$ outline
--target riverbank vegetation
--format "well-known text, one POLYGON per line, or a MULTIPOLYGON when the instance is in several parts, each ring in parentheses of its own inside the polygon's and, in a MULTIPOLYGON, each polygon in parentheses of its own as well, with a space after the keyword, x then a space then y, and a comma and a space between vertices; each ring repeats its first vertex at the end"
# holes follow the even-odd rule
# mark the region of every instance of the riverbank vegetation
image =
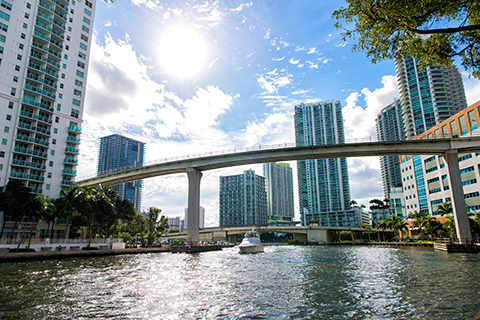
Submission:
POLYGON ((168 218, 160 214, 162 209, 152 207, 144 214, 138 213, 128 200, 123 200, 118 196, 117 191, 109 186, 100 185, 97 189, 89 187, 72 186, 68 192, 62 191, 58 199, 50 199, 46 196, 33 194, 17 180, 11 180, 5 187, 0 190, 0 211, 4 212, 3 224, 0 233, 0 240, 4 235, 6 221, 15 221, 9 237, 14 238, 13 234, 19 224, 23 221, 25 226, 20 239, 23 239, 27 231, 26 226, 30 222, 29 238, 28 248, 29 248, 35 223, 39 221, 46 221, 48 225, 44 238, 53 238, 55 224, 60 222, 66 225, 65 240, 83 237, 88 239, 97 238, 122 237, 131 245, 139 243, 145 246, 152 246, 168 227, 168 218))

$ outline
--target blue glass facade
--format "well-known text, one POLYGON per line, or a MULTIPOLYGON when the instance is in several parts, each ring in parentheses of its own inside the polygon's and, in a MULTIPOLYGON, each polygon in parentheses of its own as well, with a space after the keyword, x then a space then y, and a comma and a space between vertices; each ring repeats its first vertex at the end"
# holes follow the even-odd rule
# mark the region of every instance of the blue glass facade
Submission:
MULTIPOLYGON (((102 137, 100 141, 100 147, 98 161, 98 169, 97 174, 102 175, 117 171, 143 166, 144 165, 145 149, 145 143, 140 142, 120 135, 115 134, 106 137, 102 137)), ((134 206, 138 212, 142 212, 141 207, 143 180, 139 180, 118 185, 112 186, 112 188, 116 189, 121 198, 129 200, 134 206)))
MULTIPOLYGON (((298 173, 299 203, 303 225, 307 222, 304 221, 305 212, 312 213, 344 211, 349 208, 350 196, 348 169, 346 158, 339 158, 335 159, 299 160, 297 165, 298 173)), ((296 145, 301 146, 333 144, 345 143, 344 128, 343 124, 342 107, 339 101, 330 100, 330 101, 299 105, 295 107, 295 123, 296 145)))

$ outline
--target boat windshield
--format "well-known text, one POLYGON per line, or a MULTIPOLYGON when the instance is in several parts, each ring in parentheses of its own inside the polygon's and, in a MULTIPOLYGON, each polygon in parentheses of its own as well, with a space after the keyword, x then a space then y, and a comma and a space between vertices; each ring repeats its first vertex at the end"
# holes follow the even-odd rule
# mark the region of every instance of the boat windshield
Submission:
POLYGON ((258 239, 259 235, 257 232, 252 231, 248 232, 247 232, 244 237, 257 237, 258 239))

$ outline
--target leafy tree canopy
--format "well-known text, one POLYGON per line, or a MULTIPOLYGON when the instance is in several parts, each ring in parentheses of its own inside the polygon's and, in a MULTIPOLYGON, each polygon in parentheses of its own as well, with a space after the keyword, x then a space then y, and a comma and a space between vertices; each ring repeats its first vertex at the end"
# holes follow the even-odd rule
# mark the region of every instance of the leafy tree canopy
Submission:
POLYGON ((473 77, 480 78, 480 4, 478 0, 420 0, 416 1, 406 0, 347 0, 348 8, 341 7, 333 13, 332 17, 336 19, 335 27, 346 30, 342 33, 343 40, 352 39, 357 39, 357 43, 353 45, 352 50, 366 52, 367 56, 372 58, 372 62, 376 63, 382 60, 411 55, 419 59, 423 66, 437 64, 447 67, 452 64, 452 59, 460 58, 463 66, 473 77), (347 29, 353 25, 353 29, 347 29))

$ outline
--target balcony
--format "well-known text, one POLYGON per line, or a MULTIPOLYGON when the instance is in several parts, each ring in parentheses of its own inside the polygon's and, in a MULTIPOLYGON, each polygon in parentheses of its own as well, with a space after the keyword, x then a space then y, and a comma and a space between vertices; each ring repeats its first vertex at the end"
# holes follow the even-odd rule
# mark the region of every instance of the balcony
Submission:
POLYGON ((77 133, 81 133, 81 128, 80 128, 76 126, 69 126, 67 130, 68 132, 77 133))
POLYGON ((71 164, 78 165, 78 160, 75 159, 65 158, 63 162, 65 164, 71 164))
POLYGON ((61 186, 69 186, 69 187, 73 185, 74 185, 74 181, 62 180, 61 181, 61 186))
POLYGON ((33 150, 25 148, 15 147, 14 150, 15 152, 25 154, 32 155, 44 158, 47 158, 48 154, 37 150, 33 150))
POLYGON ((11 172, 10 175, 11 178, 18 178, 22 179, 38 181, 42 182, 44 181, 44 177, 43 176, 27 174, 28 173, 15 172, 11 172))
POLYGON ((79 149, 71 148, 67 147, 66 149, 65 147, 65 153, 68 154, 73 154, 78 155, 79 151, 79 149))
POLYGON ((77 172, 76 170, 64 169, 62 170, 62 174, 67 175, 69 175, 76 176, 77 172))
POLYGON ((33 168, 45 170, 46 168, 47 167, 43 164, 26 161, 22 160, 14 159, 12 161, 13 166, 14 165, 33 168))
POLYGON ((69 136, 70 137, 67 137, 66 141, 70 143, 80 144, 78 143, 80 143, 80 139, 78 138, 73 137, 69 136))

